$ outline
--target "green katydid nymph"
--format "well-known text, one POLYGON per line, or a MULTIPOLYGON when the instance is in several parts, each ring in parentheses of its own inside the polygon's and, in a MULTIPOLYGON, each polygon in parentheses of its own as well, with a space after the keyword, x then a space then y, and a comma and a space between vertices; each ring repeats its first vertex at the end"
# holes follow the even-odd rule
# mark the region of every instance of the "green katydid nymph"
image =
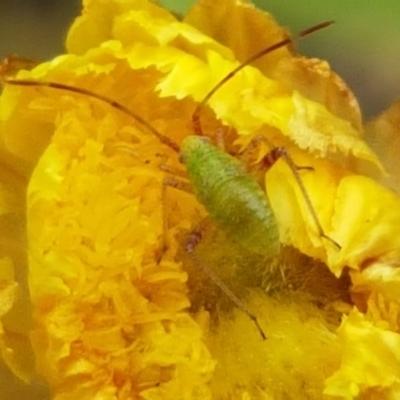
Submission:
MULTIPOLYGON (((277 49, 331 24, 331 22, 325 22, 300 32, 296 37, 283 40, 259 52, 230 73, 215 86, 198 106, 193 115, 194 135, 186 137, 180 145, 170 138, 158 131, 143 118, 123 105, 103 95, 95 93, 86 89, 55 82, 12 79, 5 79, 6 84, 26 86, 43 86, 84 95, 97 99, 130 116, 164 144, 179 154, 182 162, 185 166, 191 190, 220 228, 232 239, 246 249, 267 259, 276 256, 280 250, 279 232, 276 220, 265 193, 257 181, 237 158, 220 149, 204 136, 200 124, 201 109, 215 92, 240 70, 255 60, 277 49)), ((208 266, 197 257, 195 250, 202 238, 202 231, 200 227, 193 231, 186 244, 185 250, 190 256, 243 312, 247 314, 254 322, 263 339, 267 338, 255 314, 236 296, 208 266)), ((261 161, 266 169, 280 158, 284 159, 292 171, 321 238, 325 238, 337 248, 341 248, 335 241, 324 233, 311 201, 301 180, 295 163, 284 148, 280 147, 271 150, 261 161)), ((178 189, 187 187, 187 183, 174 178, 168 178, 165 183, 178 189)))

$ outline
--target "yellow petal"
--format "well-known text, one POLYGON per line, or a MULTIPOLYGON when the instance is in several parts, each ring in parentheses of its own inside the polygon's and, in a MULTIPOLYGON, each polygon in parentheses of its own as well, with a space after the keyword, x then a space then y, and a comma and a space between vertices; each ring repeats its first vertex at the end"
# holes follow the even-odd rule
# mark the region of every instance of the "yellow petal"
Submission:
POLYGON ((375 263, 386 262, 394 266, 399 256, 400 245, 398 232, 400 219, 398 211, 400 200, 397 195, 370 179, 362 176, 349 176, 342 179, 338 188, 334 221, 335 231, 334 235, 343 245, 342 252, 330 263, 333 271, 337 274, 346 266, 360 270, 375 263))
MULTIPOLYGON (((147 399, 208 398, 275 398, 283 395, 316 399, 322 393, 325 379, 332 375, 327 391, 348 386, 343 395, 350 396, 354 387, 366 392, 375 380, 360 381, 345 372, 366 343, 352 342, 358 331, 352 331, 339 343, 335 331, 342 313, 350 309, 349 285, 353 291, 353 301, 381 328, 387 321, 393 343, 397 340, 397 326, 392 323, 398 290, 394 267, 398 264, 397 223, 398 197, 371 179, 383 169, 377 157, 362 139, 358 109, 350 92, 324 63, 301 61, 284 48, 259 62, 261 71, 248 65, 221 89, 200 112, 205 134, 213 138, 224 123, 228 147, 234 155, 256 135, 264 135, 272 144, 286 147, 297 165, 310 168, 298 171, 325 232, 340 244, 340 249, 320 236, 299 187, 286 163, 278 162, 266 175, 267 190, 279 227, 282 242, 326 263, 325 265, 296 252, 277 266, 246 255, 238 247, 224 241, 207 226, 199 252, 207 266, 216 267, 256 316, 269 339, 263 342, 253 322, 206 280, 185 250, 186 238, 207 214, 191 194, 163 188, 163 163, 173 170, 183 170, 178 156, 137 122, 98 100, 49 88, 6 87, 0 105, 4 154, 22 160, 28 173, 34 168, 28 190, 29 281, 35 323, 31 334, 39 374, 45 378, 56 399, 138 397, 147 399), (391 309, 387 312, 372 294, 384 297, 385 288, 390 288, 391 309), (307 80, 317 81, 317 89, 308 89, 307 80), (357 348, 348 354, 347 339, 357 348), (346 267, 353 269, 350 283, 346 267)), ((90 89, 122 103, 176 143, 194 132, 190 120, 196 105, 219 80, 249 54, 240 43, 231 50, 147 1, 87 1, 83 15, 77 19, 68 36, 69 53, 21 74, 19 78, 51 80, 90 89)), ((225 42, 260 43, 259 35, 266 20, 273 39, 285 34, 266 14, 256 11, 246 3, 227 0, 215 6, 204 1, 189 15, 188 20, 201 19, 195 24, 225 42), (232 10, 236 28, 220 35, 217 24, 232 10), (246 36, 246 18, 256 21, 253 32, 246 36), (205 22, 209 9, 223 10, 205 22)), ((377 385, 396 385, 395 373, 377 385)), ((343 333, 353 317, 352 313, 343 324, 343 333)), ((362 367, 368 369, 369 358, 364 360, 362 367)), ((261 147, 259 158, 269 150, 261 147)), ((373 321, 365 327, 374 332, 373 321)))
POLYGON ((389 175, 384 177, 382 181, 385 185, 396 191, 398 194, 400 191, 400 181, 398 163, 398 156, 400 149, 399 121, 400 111, 400 101, 396 101, 396 102, 375 119, 366 125, 366 139, 371 145, 380 157, 389 175))
POLYGON ((344 321, 338 332, 343 350, 342 364, 340 370, 329 379, 324 393, 346 399, 351 399, 355 398, 368 389, 368 398, 396 398, 400 392, 400 359, 398 353, 400 342, 400 334, 377 327, 361 313, 354 310, 344 321))

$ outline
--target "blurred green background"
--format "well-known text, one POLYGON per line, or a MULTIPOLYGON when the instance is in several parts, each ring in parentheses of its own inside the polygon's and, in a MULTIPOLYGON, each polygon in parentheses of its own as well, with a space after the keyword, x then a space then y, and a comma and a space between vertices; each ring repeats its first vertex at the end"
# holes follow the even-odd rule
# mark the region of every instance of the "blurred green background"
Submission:
MULTIPOLYGON (((258 6, 273 13, 280 23, 296 31, 325 20, 333 19, 337 22, 333 27, 309 37, 300 43, 298 47, 307 55, 319 57, 328 60, 333 67, 348 83, 359 99, 365 116, 370 117, 385 109, 400 95, 400 2, 393 1, 337 0, 253 0, 258 6)), ((65 34, 69 25, 80 10, 80 0, 2 0, 0 6, 0 57, 12 53, 44 60, 62 52, 65 34)), ((172 10, 183 14, 195 0, 162 0, 161 3, 172 10)), ((234 28, 226 20, 226 29, 234 28)))

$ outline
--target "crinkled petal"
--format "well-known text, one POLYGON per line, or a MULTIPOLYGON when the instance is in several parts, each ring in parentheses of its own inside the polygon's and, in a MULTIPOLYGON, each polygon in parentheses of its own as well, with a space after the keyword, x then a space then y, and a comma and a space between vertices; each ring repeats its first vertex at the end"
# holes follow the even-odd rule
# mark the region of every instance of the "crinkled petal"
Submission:
POLYGON ((399 193, 400 191, 400 180, 398 164, 398 156, 400 149, 400 134, 399 130, 400 124, 400 101, 397 101, 380 115, 366 125, 366 139, 377 153, 388 172, 387 176, 383 177, 382 182, 387 186, 399 193))
POLYGON ((334 230, 334 236, 343 246, 338 256, 332 255, 331 269, 337 274, 346 266, 356 269, 361 270, 375 263, 387 262, 393 266, 397 265, 399 257, 400 241, 399 229, 400 217, 398 212, 400 205, 400 199, 396 194, 378 184, 371 179, 361 176, 349 176, 342 179, 338 188, 335 207, 334 230))
POLYGON ((399 355, 400 335, 385 329, 376 326, 361 313, 354 310, 344 321, 338 332, 340 340, 342 344, 343 352, 341 367, 333 376, 328 379, 325 391, 326 394, 346 399, 353 399, 364 393, 369 398, 393 399, 400 395, 400 360, 399 355))
MULTIPOLYGON (((225 266, 243 268, 231 285, 257 317, 269 340, 263 341, 249 316, 224 304, 224 296, 202 278, 201 273, 185 250, 186 238, 207 214, 191 194, 163 188, 164 173, 159 164, 173 171, 183 169, 175 152, 163 144, 140 123, 95 99, 48 88, 6 87, 0 105, 4 153, 13 161, 22 160, 26 173, 33 171, 28 190, 29 285, 34 311, 34 326, 31 334, 39 374, 45 377, 56 399, 92 398, 199 399, 231 397, 238 398, 289 396, 318 398, 329 375, 327 390, 344 397, 371 390, 395 390, 397 367, 388 348, 398 342, 396 270, 398 263, 398 197, 368 177, 384 171, 378 159, 362 139, 358 107, 349 91, 325 63, 300 60, 284 48, 259 62, 261 70, 248 66, 217 92, 200 114, 205 134, 213 138, 224 123, 228 147, 235 154, 256 135, 264 135, 273 145, 287 148, 297 166, 309 167, 298 171, 325 233, 339 243, 340 248, 321 237, 292 172, 284 162, 277 162, 266 175, 267 192, 279 226, 281 241, 326 264, 297 255, 278 268, 239 254, 236 246, 215 241, 210 230, 205 229, 199 252, 207 265, 225 266), (364 333, 382 344, 382 357, 392 362, 392 373, 373 379, 369 373, 380 366, 380 356, 363 337, 364 333), (350 309, 350 289, 355 304, 367 314, 351 313, 340 329, 340 343, 335 332, 341 313, 350 309), (263 293, 275 285, 271 277, 279 276, 279 295, 263 293), (365 377, 351 376, 352 364, 368 372, 365 377), (197 288, 186 286, 188 272, 191 279, 201 281, 197 288), (262 284, 250 279, 261 268, 262 284), (309 89, 308 80, 318 82, 316 89, 309 89), (328 269, 345 279, 336 279, 328 269), (217 261, 206 263, 214 255, 217 261)), ((197 102, 247 55, 246 43, 262 44, 257 32, 266 21, 272 40, 287 35, 266 16, 245 3, 227 0, 216 9, 206 0, 191 12, 187 20, 201 19, 196 25, 229 43, 245 38, 230 50, 148 1, 86 1, 83 15, 76 20, 67 38, 70 53, 19 74, 19 78, 55 81, 87 88, 122 103, 176 143, 194 132, 190 120, 197 102), (232 17, 238 27, 231 34, 218 32, 218 22, 235 6, 232 17), (251 34, 244 32, 247 18, 257 21, 251 34), (210 9, 222 11, 206 21, 204 17, 210 9)), ((261 146, 258 158, 269 151, 261 146)))

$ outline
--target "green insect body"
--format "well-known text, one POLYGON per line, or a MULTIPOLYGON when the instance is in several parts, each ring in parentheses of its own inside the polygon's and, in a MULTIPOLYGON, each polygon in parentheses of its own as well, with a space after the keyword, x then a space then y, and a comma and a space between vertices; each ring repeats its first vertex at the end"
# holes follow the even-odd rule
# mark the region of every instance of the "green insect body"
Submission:
POLYGON ((237 159, 214 146, 203 137, 195 136, 188 136, 181 145, 181 158, 185 165, 194 193, 214 220, 224 231, 227 235, 246 249, 257 254, 270 258, 279 254, 280 246, 278 228, 275 217, 264 191, 260 187, 254 177, 248 173, 244 167, 237 159))
MULTIPOLYGON (((166 145, 179 154, 186 168, 192 190, 199 201, 203 204, 210 215, 226 234, 245 249, 266 258, 272 258, 280 253, 280 244, 277 223, 265 193, 260 187, 254 177, 249 174, 241 163, 237 159, 211 144, 203 135, 200 122, 200 111, 221 86, 247 65, 269 53, 281 47, 289 44, 318 30, 330 25, 329 21, 317 25, 303 31, 293 38, 287 38, 257 53, 228 74, 214 87, 197 107, 192 117, 194 130, 197 136, 187 136, 180 146, 171 139, 159 132, 142 117, 123 105, 103 95, 94 93, 86 89, 55 82, 44 82, 25 80, 5 79, 6 83, 15 85, 28 86, 41 86, 50 87, 88 96, 104 102, 130 116, 166 145)), ((201 232, 194 230, 186 246, 186 250, 195 261, 224 292, 228 295, 237 306, 253 320, 263 339, 267 338, 256 317, 224 283, 221 279, 198 258, 194 252, 202 237, 201 232)), ((303 185, 297 174, 296 165, 286 153, 285 158, 295 177, 303 194, 305 200, 321 236, 327 239, 340 249, 339 245, 324 233, 303 185)), ((179 188, 179 183, 174 186, 179 188)))

